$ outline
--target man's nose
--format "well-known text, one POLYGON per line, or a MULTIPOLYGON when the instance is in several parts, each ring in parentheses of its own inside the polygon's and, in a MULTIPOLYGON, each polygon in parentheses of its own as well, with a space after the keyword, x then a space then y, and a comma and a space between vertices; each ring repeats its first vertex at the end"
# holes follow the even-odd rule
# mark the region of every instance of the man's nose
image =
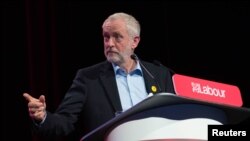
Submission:
POLYGON ((108 45, 111 46, 115 45, 114 44, 114 39, 112 38, 111 37, 108 41, 108 45))

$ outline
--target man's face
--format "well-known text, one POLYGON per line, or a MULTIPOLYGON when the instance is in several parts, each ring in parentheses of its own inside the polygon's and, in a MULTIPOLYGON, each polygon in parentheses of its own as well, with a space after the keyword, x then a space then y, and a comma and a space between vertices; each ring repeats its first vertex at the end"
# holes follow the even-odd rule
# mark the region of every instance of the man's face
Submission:
POLYGON ((136 36, 135 38, 130 37, 128 32, 124 21, 120 19, 115 19, 117 20, 110 20, 105 22, 103 26, 103 30, 104 46, 104 52, 107 59, 109 61, 113 63, 120 64, 125 62, 130 56, 133 52, 133 50, 138 44, 139 43, 135 40, 136 36))

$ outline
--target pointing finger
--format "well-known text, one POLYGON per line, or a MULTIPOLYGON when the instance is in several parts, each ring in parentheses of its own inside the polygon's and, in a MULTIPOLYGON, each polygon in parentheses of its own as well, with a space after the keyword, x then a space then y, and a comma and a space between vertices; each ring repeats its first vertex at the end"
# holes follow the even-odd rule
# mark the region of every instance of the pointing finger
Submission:
POLYGON ((28 94, 29 93, 24 93, 23 95, 28 102, 30 102, 35 99, 35 98, 28 94))

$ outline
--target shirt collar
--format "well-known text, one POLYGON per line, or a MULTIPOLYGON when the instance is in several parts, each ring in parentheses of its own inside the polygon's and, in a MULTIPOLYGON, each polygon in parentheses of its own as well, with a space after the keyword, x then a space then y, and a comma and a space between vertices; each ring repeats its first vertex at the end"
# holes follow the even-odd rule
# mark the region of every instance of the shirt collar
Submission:
MULTIPOLYGON (((117 65, 113 63, 112 64, 113 68, 115 73, 115 75, 127 75, 124 70, 117 65)), ((142 75, 142 70, 140 64, 140 62, 139 64, 137 60, 135 68, 133 69, 134 70, 129 73, 131 75, 135 74, 143 76, 142 75)))

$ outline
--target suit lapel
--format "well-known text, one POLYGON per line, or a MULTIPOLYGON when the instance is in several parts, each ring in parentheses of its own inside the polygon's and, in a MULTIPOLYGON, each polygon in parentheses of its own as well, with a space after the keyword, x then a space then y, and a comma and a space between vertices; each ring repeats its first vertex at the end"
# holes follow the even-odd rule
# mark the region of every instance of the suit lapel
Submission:
POLYGON ((143 74, 146 88, 147 92, 148 93, 152 93, 151 88, 151 87, 155 85, 154 82, 154 81, 147 73, 143 68, 142 71, 143 69, 143 74))
MULTIPOLYGON (((143 67, 142 68, 143 74, 146 88, 147 92, 148 93, 158 93, 159 91, 159 90, 158 86, 156 82, 158 80, 154 80, 157 78, 154 79, 150 77, 148 73, 147 73, 143 67), (155 89, 152 87, 154 87, 158 90, 156 92, 152 92, 154 91, 151 89, 155 89)), ((150 72, 155 77, 156 76, 154 72, 155 71, 150 70, 150 67, 148 66, 147 65, 145 62, 142 62, 145 66, 150 72)))
POLYGON ((103 70, 100 76, 100 79, 103 85, 106 92, 107 96, 109 99, 115 111, 115 112, 123 110, 122 109, 120 100, 117 86, 114 73, 113 69, 111 64, 107 62, 107 66, 106 64, 104 68, 102 68, 103 70))

